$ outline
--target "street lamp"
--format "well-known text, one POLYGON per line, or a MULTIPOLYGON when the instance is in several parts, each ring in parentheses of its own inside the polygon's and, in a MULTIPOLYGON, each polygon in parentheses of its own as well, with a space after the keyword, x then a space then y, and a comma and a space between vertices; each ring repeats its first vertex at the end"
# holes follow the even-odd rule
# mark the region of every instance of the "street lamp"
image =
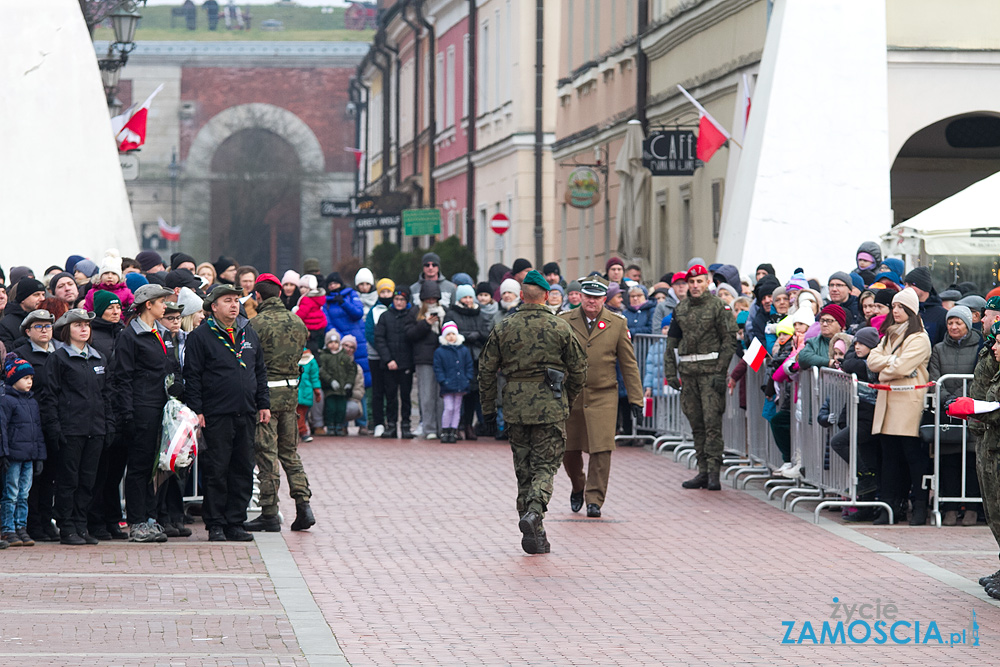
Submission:
POLYGON ((108 107, 110 115, 113 118, 117 116, 121 113, 123 107, 123 103, 120 99, 113 95, 108 103, 108 107))
POLYGON ((134 38, 139 19, 141 19, 141 15, 132 7, 121 6, 113 12, 110 16, 111 21, 116 43, 127 46, 130 52, 134 46, 134 38))

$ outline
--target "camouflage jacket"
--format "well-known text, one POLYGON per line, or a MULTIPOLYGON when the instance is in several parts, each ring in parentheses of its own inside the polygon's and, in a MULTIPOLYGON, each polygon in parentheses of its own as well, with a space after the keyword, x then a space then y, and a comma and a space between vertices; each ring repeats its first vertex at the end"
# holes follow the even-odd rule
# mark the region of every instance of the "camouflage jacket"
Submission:
POLYGON ((546 306, 539 304, 522 304, 517 311, 496 325, 489 337, 479 359, 480 400, 483 407, 496 405, 498 372, 505 380, 502 399, 504 421, 516 424, 545 424, 562 422, 568 417, 570 408, 586 383, 587 357, 568 323, 553 315, 546 306), (545 368, 565 372, 561 397, 557 399, 545 381, 545 368))
POLYGON ((323 347, 317 356, 321 384, 325 396, 351 396, 351 389, 347 387, 355 382, 357 365, 352 356, 344 352, 343 348, 336 354, 323 347), (339 385, 337 389, 332 388, 332 381, 336 381, 339 385))
POLYGON ((300 373, 299 362, 308 337, 308 332, 302 320, 285 308, 279 297, 272 297, 260 304, 256 316, 251 323, 260 340, 261 349, 267 370, 267 380, 297 379, 300 373))
POLYGON ((733 354, 738 350, 737 327, 734 314, 728 306, 716 296, 707 293, 700 297, 687 297, 675 308, 669 331, 664 360, 666 378, 676 377, 678 369, 674 350, 682 357, 689 355, 717 355, 715 359, 680 362, 680 371, 690 374, 713 374, 726 372, 733 354))
MULTIPOLYGON (((994 398, 987 399, 987 394, 1000 367, 993 354, 991 345, 985 344, 979 352, 973 379, 969 387, 968 394, 971 398, 978 400, 997 400, 994 398)), ((985 426, 977 418, 968 422, 970 430, 974 433, 982 434, 985 426)), ((994 430, 1000 429, 999 424, 994 430)))

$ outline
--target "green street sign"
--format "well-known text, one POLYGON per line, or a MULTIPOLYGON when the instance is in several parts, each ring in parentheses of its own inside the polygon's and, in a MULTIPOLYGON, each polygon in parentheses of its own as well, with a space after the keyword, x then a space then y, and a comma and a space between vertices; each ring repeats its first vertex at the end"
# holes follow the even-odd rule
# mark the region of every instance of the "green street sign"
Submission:
POLYGON ((437 235, 441 233, 441 210, 436 208, 430 209, 408 209, 402 211, 402 220, 404 231, 404 235, 408 236, 427 235, 437 235))

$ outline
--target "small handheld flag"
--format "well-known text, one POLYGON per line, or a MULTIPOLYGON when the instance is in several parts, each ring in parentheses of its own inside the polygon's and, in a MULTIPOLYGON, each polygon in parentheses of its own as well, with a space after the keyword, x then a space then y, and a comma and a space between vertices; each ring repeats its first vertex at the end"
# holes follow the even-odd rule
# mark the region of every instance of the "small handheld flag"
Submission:
POLYGON ((755 372, 759 370, 767 356, 766 350, 757 338, 754 338, 750 346, 743 354, 743 359, 755 372))

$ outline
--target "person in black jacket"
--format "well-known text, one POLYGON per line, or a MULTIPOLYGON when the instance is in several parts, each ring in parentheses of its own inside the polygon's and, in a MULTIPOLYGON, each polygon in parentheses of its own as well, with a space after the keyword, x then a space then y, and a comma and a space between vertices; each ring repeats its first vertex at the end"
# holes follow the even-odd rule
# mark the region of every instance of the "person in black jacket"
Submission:
MULTIPOLYGON (((159 285, 149 284, 138 288, 133 296, 137 314, 122 331, 115 346, 111 379, 119 427, 128 451, 124 489, 130 542, 164 542, 168 537, 156 520, 155 496, 151 482, 161 440, 162 416, 167 397, 164 384, 167 376, 178 372, 178 366, 170 341, 158 321, 166 312, 165 298, 173 292, 159 285)), ((104 484, 117 486, 118 482, 110 474, 104 484)))
POLYGON ((98 290, 94 295, 93 304, 95 319, 91 321, 92 335, 90 344, 96 349, 107 359, 111 359, 115 343, 124 327, 122 321, 122 305, 118 296, 110 291, 98 290))
POLYGON ((55 332, 65 345, 55 352, 46 365, 46 377, 40 404, 46 427, 59 440, 60 462, 56 477, 55 515, 60 529, 60 543, 70 545, 98 544, 98 539, 88 533, 86 514, 91 501, 100 455, 108 435, 112 431, 113 415, 107 379, 107 361, 89 343, 93 314, 81 309, 70 309, 55 324, 55 332))
POLYGON ((200 456, 204 492, 203 515, 210 541, 252 541, 254 537, 243 528, 252 491, 254 460, 254 436, 257 421, 266 425, 270 419, 270 405, 266 370, 258 336, 247 320, 239 315, 241 289, 228 285, 219 285, 205 298, 204 305, 210 314, 200 326, 189 334, 186 341, 184 370, 185 398, 188 405, 198 416, 207 443, 200 456))
POLYGON ((473 416, 479 413, 482 424, 482 415, 479 403, 478 378, 478 359, 491 330, 492 319, 484 315, 477 300, 474 288, 467 285, 460 285, 456 290, 456 302, 448 311, 446 320, 455 322, 459 332, 464 338, 464 344, 469 350, 473 359, 474 375, 468 391, 463 397, 461 418, 457 435, 468 440, 477 440, 477 435, 473 426, 473 416))
MULTIPOLYGON (((28 533, 34 541, 54 542, 59 541, 59 533, 52 521, 54 517, 55 475, 59 467, 59 447, 58 438, 50 431, 43 427, 43 432, 47 453, 47 459, 40 475, 36 477, 29 492, 27 529, 28 533)), ((37 402, 42 400, 42 391, 45 384, 47 363, 57 348, 52 341, 54 318, 50 312, 44 309, 37 309, 28 314, 22 322, 22 327, 27 337, 27 342, 14 350, 17 355, 30 363, 35 370, 33 390, 37 402)))
POLYGON ((27 498, 32 484, 33 472, 43 470, 46 453, 38 405, 32 391, 34 370, 30 364, 13 353, 8 353, 4 360, 3 370, 6 391, 0 398, 0 444, 0 468, 5 479, 3 496, 0 502, 0 516, 2 520, 2 533, 0 537, 0 546, 33 546, 34 542, 26 531, 27 509, 27 498))
POLYGON ((410 428, 411 398, 413 375, 413 360, 412 345, 406 334, 407 329, 414 318, 414 310, 410 304, 411 297, 409 288, 401 284, 395 288, 392 300, 392 306, 380 318, 375 328, 374 339, 380 362, 385 369, 386 429, 381 438, 396 438, 396 416, 402 410, 400 417, 401 430, 400 437, 406 439, 414 438, 410 428))
POLYGON ((21 324, 27 314, 39 308, 45 299, 45 286, 33 277, 26 276, 17 281, 15 297, 12 303, 8 304, 0 321, 0 341, 9 352, 27 341, 21 324))

